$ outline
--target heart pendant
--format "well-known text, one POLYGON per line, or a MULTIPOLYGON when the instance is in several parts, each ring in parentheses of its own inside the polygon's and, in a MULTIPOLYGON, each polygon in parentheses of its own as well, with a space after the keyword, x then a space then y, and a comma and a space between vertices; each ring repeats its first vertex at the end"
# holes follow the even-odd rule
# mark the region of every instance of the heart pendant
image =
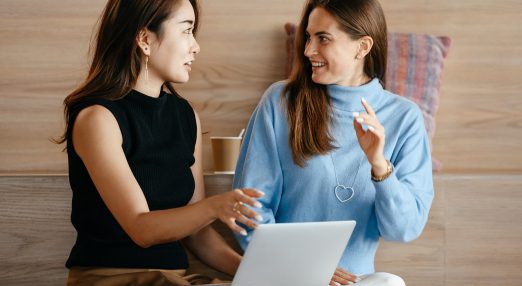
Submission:
POLYGON ((351 187, 346 187, 343 185, 337 185, 335 188, 335 195, 340 202, 343 203, 348 201, 353 198, 354 194, 355 193, 353 188, 351 187))

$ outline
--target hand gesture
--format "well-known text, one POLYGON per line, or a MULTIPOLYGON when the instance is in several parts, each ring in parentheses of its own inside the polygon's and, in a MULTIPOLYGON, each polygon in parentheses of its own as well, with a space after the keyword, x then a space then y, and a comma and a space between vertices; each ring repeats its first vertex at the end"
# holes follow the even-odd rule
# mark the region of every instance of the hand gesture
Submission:
POLYGON ((211 201, 216 218, 217 218, 227 225, 231 230, 242 235, 247 235, 247 231, 237 224, 237 221, 253 229, 257 228, 257 223, 252 220, 262 221, 262 217, 246 205, 256 208, 260 208, 261 204, 255 199, 262 197, 265 193, 252 189, 235 189, 235 190, 208 198, 209 201, 211 201))
POLYGON ((385 130, 379 121, 373 109, 364 98, 361 102, 367 113, 353 112, 354 119, 353 123, 359 143, 363 151, 366 155, 370 164, 375 174, 381 174, 386 172, 387 164, 384 154, 385 134, 385 130), (362 124, 367 125, 367 130, 363 130, 362 124))

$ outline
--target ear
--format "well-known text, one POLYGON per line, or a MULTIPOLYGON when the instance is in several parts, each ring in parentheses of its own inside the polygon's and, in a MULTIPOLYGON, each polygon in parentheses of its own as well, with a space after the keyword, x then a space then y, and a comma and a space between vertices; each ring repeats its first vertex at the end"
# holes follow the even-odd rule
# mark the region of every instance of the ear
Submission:
POLYGON ((143 28, 143 29, 139 31, 137 36, 136 39, 137 46, 141 49, 142 53, 147 56, 150 56, 151 48, 150 43, 151 45, 151 33, 147 28, 143 28))
POLYGON ((359 44, 359 46, 357 54, 360 58, 364 58, 371 50, 371 49, 373 46, 373 39, 369 36, 364 36, 358 40, 359 44))

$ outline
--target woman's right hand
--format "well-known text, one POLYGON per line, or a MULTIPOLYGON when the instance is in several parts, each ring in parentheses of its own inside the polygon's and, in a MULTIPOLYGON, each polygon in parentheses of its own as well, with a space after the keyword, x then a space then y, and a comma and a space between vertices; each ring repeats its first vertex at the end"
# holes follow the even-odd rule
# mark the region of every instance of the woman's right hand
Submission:
POLYGON ((216 218, 220 220, 228 226, 233 231, 242 235, 247 236, 247 231, 235 222, 239 222, 253 229, 257 228, 257 223, 253 220, 262 221, 262 217, 246 205, 256 208, 262 207, 260 203, 255 199, 262 197, 264 193, 257 190, 244 188, 246 189, 238 189, 208 198, 210 204, 216 218))

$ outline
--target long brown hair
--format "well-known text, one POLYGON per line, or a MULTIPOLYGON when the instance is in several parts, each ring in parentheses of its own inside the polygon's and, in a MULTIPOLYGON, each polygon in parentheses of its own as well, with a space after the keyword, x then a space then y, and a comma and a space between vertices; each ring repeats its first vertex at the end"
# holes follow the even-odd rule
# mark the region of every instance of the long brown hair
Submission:
POLYGON ((331 104, 326 85, 314 83, 311 78, 311 64, 304 54, 307 39, 306 32, 310 14, 315 8, 320 7, 324 9, 334 16, 343 30, 354 40, 367 36, 373 38, 373 46, 364 59, 364 73, 371 78, 378 78, 384 87, 387 55, 387 29, 383 11, 377 0, 309 0, 305 5, 300 23, 296 33, 296 39, 294 61, 294 66, 288 82, 283 92, 283 99, 287 104, 287 117, 289 128, 289 141, 292 151, 292 156, 295 163, 302 167, 311 156, 328 153, 335 148, 330 131, 330 120, 331 104), (288 98, 284 97, 288 94, 288 98))
MULTIPOLYGON (((111 100, 117 100, 128 94, 134 85, 140 72, 143 58, 136 42, 136 38, 139 32, 145 28, 157 34, 158 38, 162 39, 163 32, 162 27, 163 22, 169 19, 174 8, 179 4, 180 0, 108 0, 99 22, 99 27, 91 47, 94 53, 88 74, 84 82, 66 97, 64 101, 64 111, 66 126, 63 135, 55 142, 59 144, 64 143, 67 139, 67 134, 72 106, 90 98, 103 98, 111 100)), ((194 10, 195 18, 193 33, 195 34, 199 23, 199 8, 197 0, 189 0, 194 10)), ((164 86, 173 94, 178 95, 170 82, 165 82, 164 86)))

